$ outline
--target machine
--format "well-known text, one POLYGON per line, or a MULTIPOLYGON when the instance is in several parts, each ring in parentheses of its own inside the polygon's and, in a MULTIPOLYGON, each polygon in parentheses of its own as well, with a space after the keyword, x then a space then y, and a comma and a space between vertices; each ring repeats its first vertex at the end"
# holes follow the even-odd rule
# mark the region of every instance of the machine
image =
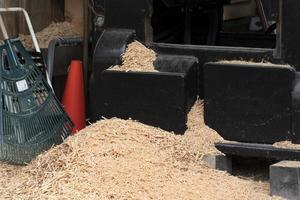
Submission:
POLYGON ((190 105, 194 101, 196 96, 203 98, 205 103, 205 121, 207 125, 218 132, 222 137, 230 142, 216 144, 217 148, 226 154, 249 157, 258 157, 282 160, 300 160, 300 150, 279 148, 272 146, 273 143, 285 140, 290 140, 296 143, 300 143, 300 128, 298 124, 300 113, 299 77, 300 59, 300 52, 297 48, 300 43, 298 36, 300 32, 297 22, 300 18, 300 2, 296 0, 280 0, 276 1, 262 0, 254 0, 256 15, 259 20, 254 24, 256 28, 248 29, 248 25, 254 22, 249 18, 224 21, 223 17, 226 10, 226 6, 239 3, 239 0, 99 0, 90 0, 90 7, 92 11, 91 53, 88 86, 89 104, 89 116, 92 122, 101 119, 103 113, 110 113, 110 116, 130 117, 177 132, 182 131, 190 105), (133 73, 126 75, 106 72, 106 69, 113 65, 121 63, 121 56, 128 43, 136 39, 142 41, 164 57, 160 65, 169 67, 160 67, 166 70, 158 75, 133 73), (149 89, 142 92, 154 91, 153 101, 147 101, 153 96, 136 96, 138 100, 128 104, 124 91, 128 91, 133 95, 136 90, 130 91, 130 87, 140 85, 143 81, 143 77, 156 83, 152 85, 145 84, 149 89), (175 56, 179 58, 178 62, 174 63, 167 61, 168 56, 175 56), (193 60, 190 64, 181 65, 180 56, 184 59, 193 60), (158 98, 165 94, 176 95, 177 98, 158 98), (174 80, 175 88, 168 87, 169 80, 174 80), (183 73, 180 80, 174 77, 174 73, 183 73), (195 62, 198 68, 192 73, 188 70, 194 69, 195 62), (241 62, 225 62, 223 61, 240 60, 241 62), (180 88, 182 92, 175 93, 176 88, 180 88), (245 24, 247 20, 247 32, 244 31, 245 24), (193 76, 189 74, 196 74, 196 81, 193 76), (117 105, 119 110, 113 110, 117 105))

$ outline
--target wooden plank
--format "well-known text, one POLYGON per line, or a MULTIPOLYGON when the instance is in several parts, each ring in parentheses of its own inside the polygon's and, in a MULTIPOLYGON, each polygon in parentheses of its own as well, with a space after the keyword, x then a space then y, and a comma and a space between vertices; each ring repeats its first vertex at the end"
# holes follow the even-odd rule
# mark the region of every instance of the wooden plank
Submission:
MULTIPOLYGON (((26 9, 29 14, 35 30, 37 32, 48 26, 51 22, 52 14, 51 4, 51 0, 22 0, 22 7, 26 9)), ((28 32, 27 26, 23 16, 22 15, 20 22, 20 32, 23 33, 27 34, 28 32)))
POLYGON ((240 1, 235 1, 233 4, 224 6, 224 20, 236 19, 239 18, 246 17, 250 17, 255 16, 256 12, 256 4, 254 0, 243 1, 239 0, 240 1))
POLYGON ((52 0, 52 21, 57 22, 59 22, 64 21, 65 17, 64 18, 65 2, 64 0, 52 0))
MULTIPOLYGON (((19 29, 18 28, 18 14, 16 13, 9 13, 5 14, 2 14, 4 20, 9 36, 9 37, 14 38, 12 37, 17 37, 19 29)), ((15 7, 19 5, 19 1, 17 0, 1 0, 0 3, 0 7, 15 7)), ((2 39, 3 38, 1 34, 0 35, 0 39, 2 39)))
MULTIPOLYGON (((20 6, 26 9, 30 16, 35 30, 36 32, 40 31, 44 28, 46 27, 52 22, 64 21, 64 0, 20 0, 20 6)), ((28 30, 24 18, 20 18, 20 33, 27 34, 28 34, 28 30)))
POLYGON ((65 14, 66 20, 70 21, 75 28, 79 33, 83 34, 84 18, 84 16, 83 11, 84 13, 83 6, 83 0, 65 0, 65 14))
MULTIPOLYGON (((52 22, 64 21, 64 14, 65 8, 64 10, 65 0, 0 0, 0 7, 21 7, 25 8, 28 12, 32 21, 34 29, 37 32, 48 26, 52 22)), ((25 22, 23 14, 15 13, 11 13, 7 14, 3 14, 4 21, 7 27, 8 32, 10 37, 17 37, 19 33, 25 34, 29 33, 26 22, 25 22)), ((0 33, 0 39, 2 39, 2 35, 0 33)))

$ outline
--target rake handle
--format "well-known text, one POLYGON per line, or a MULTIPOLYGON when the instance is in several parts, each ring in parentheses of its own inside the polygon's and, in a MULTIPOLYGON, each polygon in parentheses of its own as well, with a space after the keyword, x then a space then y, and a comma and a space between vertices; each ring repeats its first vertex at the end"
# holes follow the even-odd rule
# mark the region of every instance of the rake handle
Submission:
POLYGON ((5 26, 4 23, 1 13, 0 15, 0 26, 3 36, 5 40, 9 39, 7 31, 5 26))
MULTIPOLYGON (((9 38, 2 18, 1 15, 2 12, 22 12, 24 15, 25 19, 27 23, 28 28, 33 41, 34 46, 36 50, 36 52, 40 53, 41 51, 39 46, 38 43, 33 27, 29 16, 26 10, 22 8, 18 7, 13 7, 9 8, 0 8, 0 27, 2 30, 3 35, 6 40, 10 39, 9 38)), ((47 81, 50 87, 52 88, 52 84, 50 80, 49 75, 48 69, 46 72, 46 75, 47 81)))

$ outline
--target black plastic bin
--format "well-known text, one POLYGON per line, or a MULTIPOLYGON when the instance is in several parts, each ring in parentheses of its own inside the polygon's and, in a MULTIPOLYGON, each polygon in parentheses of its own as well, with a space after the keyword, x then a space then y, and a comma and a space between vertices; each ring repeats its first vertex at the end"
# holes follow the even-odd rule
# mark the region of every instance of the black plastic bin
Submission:
POLYGON ((253 64, 233 63, 208 63, 204 66, 205 106, 205 123, 210 127, 218 132, 224 139, 234 141, 272 144, 276 142, 292 139, 292 93, 294 86, 295 69, 289 66, 261 64, 251 63, 253 64))
POLYGON ((174 55, 159 55, 155 63, 156 68, 160 72, 125 72, 109 70, 104 70, 101 75, 101 82, 94 103, 92 113, 92 122, 104 117, 108 118, 117 117, 125 119, 131 118, 150 125, 156 126, 169 131, 173 131, 177 133, 182 133, 186 130, 187 114, 197 97, 197 89, 198 59, 194 57, 174 55))

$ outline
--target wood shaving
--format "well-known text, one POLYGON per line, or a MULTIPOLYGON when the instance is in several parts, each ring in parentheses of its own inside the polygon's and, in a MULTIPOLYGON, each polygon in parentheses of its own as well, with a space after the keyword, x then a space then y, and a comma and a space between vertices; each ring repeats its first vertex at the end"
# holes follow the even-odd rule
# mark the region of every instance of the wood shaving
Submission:
POLYGON ((108 69, 110 70, 121 71, 130 72, 128 71, 137 72, 157 72, 159 71, 155 70, 154 64, 153 64, 156 59, 156 53, 152 50, 146 47, 138 41, 135 41, 128 45, 128 46, 125 52, 122 56, 122 65, 117 65, 110 68, 108 69))
POLYGON ((282 141, 280 142, 274 143, 273 146, 278 148, 282 148, 295 149, 299 149, 300 151, 300 144, 294 144, 290 141, 282 141))
POLYGON ((251 61, 241 60, 220 60, 222 61, 218 61, 217 63, 226 64, 234 64, 247 65, 264 66, 281 67, 290 67, 290 65, 275 64, 265 60, 260 61, 262 62, 257 62, 250 60, 251 61))
MULTIPOLYGON (((53 23, 41 31, 37 33, 36 34, 37 39, 40 46, 40 48, 48 48, 48 46, 51 40, 62 37, 73 37, 81 35, 75 29, 73 25, 68 22, 62 22, 60 23, 53 23)), ((24 35, 20 34, 19 37, 20 40, 27 49, 34 49, 32 39, 30 35, 24 35)))
POLYGON ((41 155, 29 165, 24 167, 18 167, 0 164, 0 199, 125 199, 149 199, 162 200, 203 199, 207 200, 230 199, 272 199, 268 196, 269 190, 268 183, 242 179, 223 172, 207 168, 204 164, 199 161, 199 156, 212 152, 217 153, 213 143, 221 139, 216 132, 205 126, 203 120, 203 103, 198 101, 189 114, 188 129, 185 135, 178 135, 131 120, 112 119, 100 121, 81 131, 76 135, 68 138, 63 144, 55 147, 41 155))
POLYGON ((204 108, 203 101, 198 100, 192 108, 188 115, 187 130, 183 136, 183 140, 184 144, 183 145, 187 146, 190 148, 190 152, 194 152, 198 158, 200 158, 205 155, 208 154, 215 154, 220 153, 215 147, 214 145, 215 143, 223 141, 223 139, 217 132, 205 125, 204 120, 204 108))

